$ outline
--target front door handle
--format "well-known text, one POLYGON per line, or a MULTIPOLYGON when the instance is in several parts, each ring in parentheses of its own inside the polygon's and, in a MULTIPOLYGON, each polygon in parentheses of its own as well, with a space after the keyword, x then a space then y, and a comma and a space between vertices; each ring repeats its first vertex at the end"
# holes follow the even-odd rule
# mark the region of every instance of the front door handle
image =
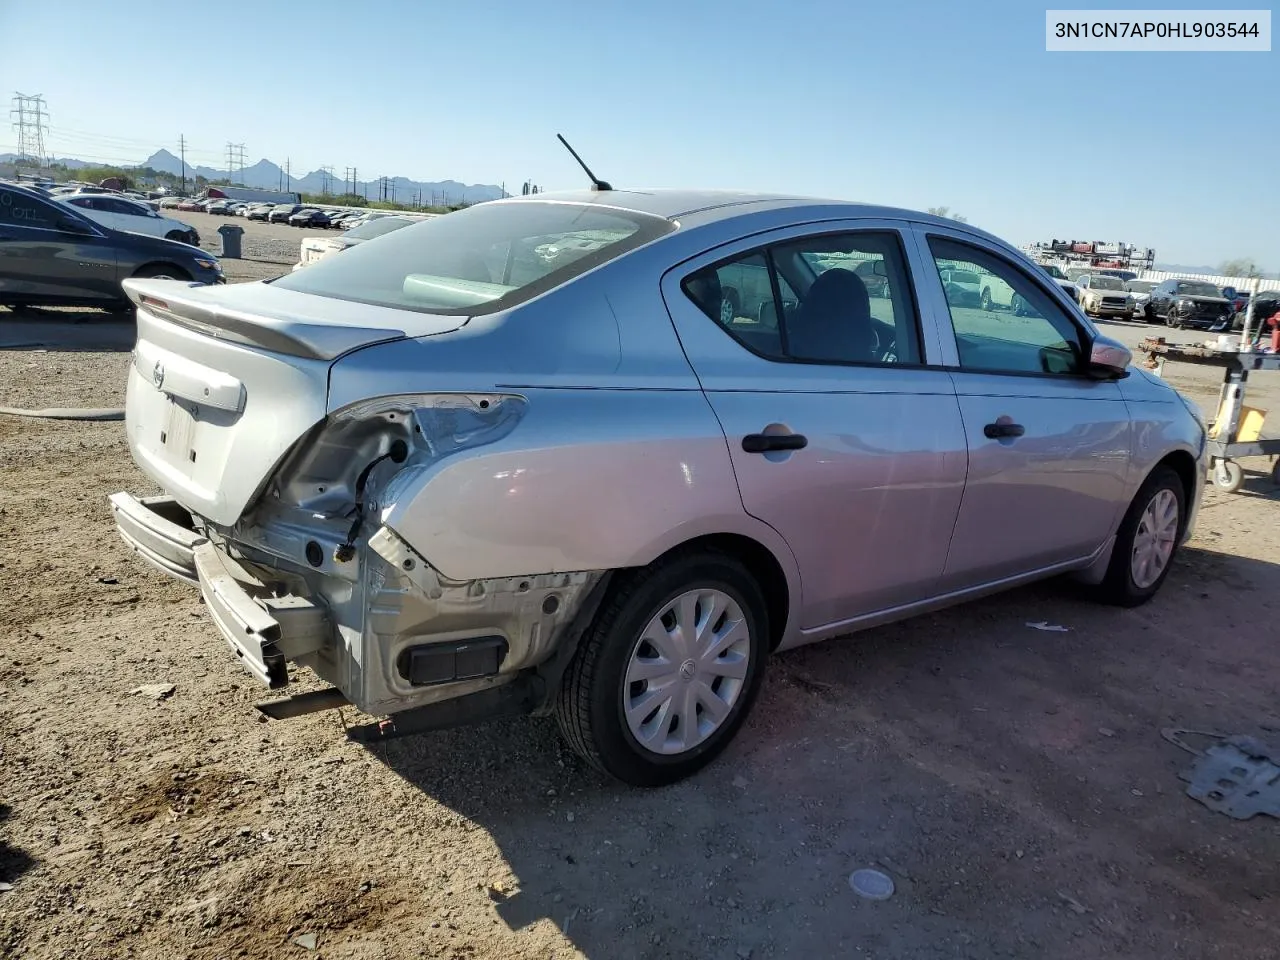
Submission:
POLYGON ((1008 422, 996 422, 984 425, 984 435, 990 439, 1020 438, 1025 432, 1025 428, 1019 424, 1008 422))
POLYGON ((747 453, 763 453, 775 451, 785 451, 798 450, 807 446, 807 437, 800 434, 751 434, 743 437, 742 448, 747 453))

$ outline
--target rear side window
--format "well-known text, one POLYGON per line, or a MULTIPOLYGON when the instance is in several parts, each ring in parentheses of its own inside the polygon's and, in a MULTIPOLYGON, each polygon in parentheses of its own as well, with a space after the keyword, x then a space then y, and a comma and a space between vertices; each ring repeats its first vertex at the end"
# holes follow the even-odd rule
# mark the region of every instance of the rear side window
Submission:
POLYGON ((685 294, 739 343, 759 356, 778 361, 841 364, 919 364, 921 360, 917 320, 904 257, 895 234, 869 232, 817 235, 781 243, 700 270, 682 281, 685 294))
POLYGON ((54 229, 58 211, 45 202, 22 192, 0 189, 0 223, 16 226, 49 229, 54 229))
POLYGON ((663 218, 581 204, 517 201, 481 204, 406 227, 348 249, 341 257, 325 258, 306 268, 273 281, 283 288, 338 299, 447 315, 477 315, 509 309, 675 229, 674 224, 663 218))

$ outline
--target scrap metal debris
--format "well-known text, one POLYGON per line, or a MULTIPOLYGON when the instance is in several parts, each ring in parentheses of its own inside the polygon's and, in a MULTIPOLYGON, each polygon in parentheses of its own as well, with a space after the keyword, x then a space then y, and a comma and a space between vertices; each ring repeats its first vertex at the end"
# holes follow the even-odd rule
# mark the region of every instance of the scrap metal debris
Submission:
POLYGON ((1211 809, 1241 821, 1262 813, 1280 819, 1280 753, 1262 741, 1248 735, 1238 735, 1225 738, 1205 750, 1196 764, 1179 776, 1188 783, 1187 794, 1211 809))
POLYGON ((1026 622, 1026 626, 1030 628, 1045 632, 1069 632, 1069 628, 1061 625, 1050 624, 1046 621, 1038 622, 1026 622))

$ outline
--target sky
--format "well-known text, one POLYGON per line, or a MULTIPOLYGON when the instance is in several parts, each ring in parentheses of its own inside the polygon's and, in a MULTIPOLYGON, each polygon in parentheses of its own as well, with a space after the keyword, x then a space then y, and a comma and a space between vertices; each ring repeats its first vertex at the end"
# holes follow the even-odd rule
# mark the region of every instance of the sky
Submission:
MULTIPOLYGON (((1161 262, 1216 265, 1227 258, 1250 257, 1268 271, 1280 268, 1280 47, 1268 53, 1046 53, 1045 7, 1102 8, 1091 3, 809 0, 647 0, 644 4, 551 0, 536 3, 290 0, 227 0, 159 21, 155 2, 62 0, 56 18, 93 27, 63 30, 22 0, 0 0, 0 92, 44 95, 49 115, 48 151, 91 160, 135 162, 186 137, 189 162, 225 167, 226 142, 244 143, 248 165, 265 156, 299 174, 327 165, 358 168, 361 180, 384 176, 501 184, 516 193, 527 178, 549 190, 585 186, 585 177, 554 136, 563 132, 595 172, 616 187, 708 187, 822 196, 922 209, 942 205, 1016 244, 1053 238, 1119 241, 1154 247, 1161 262)), ((0 125, 0 153, 16 148, 16 132, 0 125)), ((1121 0, 1111 8, 1151 7, 1121 0)))

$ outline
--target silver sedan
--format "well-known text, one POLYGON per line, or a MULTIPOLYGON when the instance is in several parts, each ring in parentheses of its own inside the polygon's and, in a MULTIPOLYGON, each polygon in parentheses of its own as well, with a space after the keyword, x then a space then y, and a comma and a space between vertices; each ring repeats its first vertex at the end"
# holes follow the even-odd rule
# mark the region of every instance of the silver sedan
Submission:
POLYGON ((1193 407, 1084 319, 1058 284, 1013 247, 969 225, 898 209, 776 196, 604 189, 489 202, 389 233, 275 281, 219 287, 127 280, 139 330, 127 391, 127 436, 138 467, 166 493, 111 498, 122 535, 146 560, 200 587, 216 626, 242 664, 270 689, 290 683, 290 663, 314 671, 332 687, 260 705, 275 718, 348 703, 384 720, 352 731, 366 741, 507 714, 555 713, 569 742, 598 769, 635 785, 663 784, 692 774, 721 752, 746 719, 772 652, 849 633, 1041 578, 1072 572, 1112 603, 1138 605, 1155 595, 1192 526, 1205 475, 1205 429, 1193 407), (1020 309, 947 293, 946 277, 1010 289, 1020 309))

